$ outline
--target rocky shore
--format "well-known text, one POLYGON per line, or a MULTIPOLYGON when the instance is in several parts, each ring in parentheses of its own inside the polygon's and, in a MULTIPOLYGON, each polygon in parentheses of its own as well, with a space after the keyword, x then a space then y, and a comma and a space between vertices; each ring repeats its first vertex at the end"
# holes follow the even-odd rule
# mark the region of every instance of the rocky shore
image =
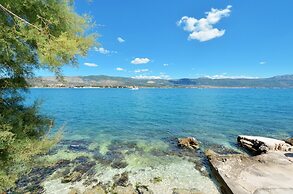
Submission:
POLYGON ((240 135, 237 139, 239 145, 246 149, 250 155, 240 154, 221 155, 216 153, 211 150, 206 151, 206 154, 209 159, 213 172, 222 186, 221 188, 223 193, 246 194, 293 194, 293 153, 292 138, 285 141, 270 138, 254 136, 246 136, 240 135))
MULTIPOLYGON (((72 194, 107 193, 127 194, 132 193, 136 194, 163 193, 178 194, 191 193, 195 194, 204 193, 218 194, 219 192, 217 187, 210 177, 209 169, 206 158, 203 152, 199 147, 199 142, 194 138, 183 138, 179 139, 175 138, 167 138, 160 141, 121 141, 117 140, 101 142, 93 142, 89 140, 63 140, 53 149, 46 155, 40 157, 40 162, 45 161, 48 165, 36 167, 29 173, 21 177, 16 183, 16 187, 11 189, 9 192, 28 193, 68 193, 72 194)), ((221 151, 222 147, 218 146, 217 150, 221 151)))
POLYGON ((285 141, 262 137, 250 136, 239 136, 237 140, 240 146, 244 148, 248 153, 218 145, 204 145, 193 137, 164 139, 160 142, 118 141, 110 141, 105 144, 82 140, 63 140, 53 149, 41 159, 49 163, 48 165, 36 167, 28 174, 18 180, 15 188, 8 192, 31 193, 38 193, 101 194, 107 193, 128 194, 151 194, 159 193, 182 194, 204 194, 233 193, 237 194, 260 193, 293 193, 293 155, 292 138, 285 141), (204 152, 204 148, 211 148, 204 152))

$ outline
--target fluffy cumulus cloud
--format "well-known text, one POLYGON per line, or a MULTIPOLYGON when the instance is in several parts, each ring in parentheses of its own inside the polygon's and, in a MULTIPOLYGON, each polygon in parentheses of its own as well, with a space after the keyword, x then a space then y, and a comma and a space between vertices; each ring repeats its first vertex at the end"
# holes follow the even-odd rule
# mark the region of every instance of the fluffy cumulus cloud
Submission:
POLYGON ((94 47, 94 50, 100 53, 105 55, 113 53, 118 53, 115 51, 111 51, 106 49, 102 47, 94 47))
POLYGON ((118 37, 117 40, 120 44, 121 43, 125 42, 125 41, 122 37, 118 37))
POLYGON ((86 63, 88 62, 84 63, 85 66, 92 67, 97 67, 98 65, 94 63, 86 63))
POLYGON ((124 68, 118 67, 115 69, 118 71, 124 71, 124 68))
POLYGON ((140 73, 147 72, 150 70, 148 69, 138 69, 133 71, 136 73, 140 73))
POLYGON ((131 63, 136 65, 149 63, 150 61, 150 59, 148 58, 135 58, 135 59, 131 61, 131 63))
POLYGON ((228 5, 226 8, 221 10, 212 8, 210 12, 206 12, 206 17, 204 18, 198 19, 191 17, 185 16, 180 19, 177 23, 178 26, 183 26, 184 30, 190 33, 188 39, 191 40, 198 40, 201 42, 207 41, 215 38, 223 36, 225 34, 225 30, 221 29, 220 30, 214 27, 213 25, 217 24, 223 17, 227 17, 230 15, 232 6, 228 5))

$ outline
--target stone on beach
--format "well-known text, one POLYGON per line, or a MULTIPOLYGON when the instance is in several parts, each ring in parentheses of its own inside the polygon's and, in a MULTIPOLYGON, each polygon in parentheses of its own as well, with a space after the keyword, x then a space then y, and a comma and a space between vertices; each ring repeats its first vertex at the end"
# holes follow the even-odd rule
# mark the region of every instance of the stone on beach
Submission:
POLYGON ((269 151, 293 151, 293 147, 289 144, 284 141, 271 138, 255 136, 249 136, 239 135, 237 139, 238 143, 243 147, 256 154, 266 153, 269 151))
POLYGON ((189 137, 185 138, 179 138, 178 141, 178 146, 183 148, 194 149, 198 149, 199 147, 199 142, 193 137, 189 137))

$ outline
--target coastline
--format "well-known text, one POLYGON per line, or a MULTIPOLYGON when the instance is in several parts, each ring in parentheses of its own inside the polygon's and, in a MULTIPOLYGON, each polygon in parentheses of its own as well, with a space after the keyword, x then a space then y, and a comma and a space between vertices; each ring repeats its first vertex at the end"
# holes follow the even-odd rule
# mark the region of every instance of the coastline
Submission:
MULTIPOLYGON (((193 87, 142 87, 136 86, 137 88, 142 89, 293 89, 293 87, 219 87, 211 86, 193 87)), ((43 89, 41 88, 47 89, 51 89, 49 88, 56 89, 94 89, 133 89, 130 87, 28 87, 31 89, 43 89)))
MULTIPOLYGON (((293 169, 293 147, 279 140, 268 138, 264 138, 282 143, 272 146, 267 142, 263 145, 268 146, 268 152, 255 156, 225 148, 221 150, 205 148, 205 154, 197 147, 183 147, 169 142, 175 146, 160 150, 156 150, 165 146, 163 142, 150 148, 151 144, 146 143, 141 151, 140 149, 141 145, 128 142, 115 144, 107 144, 106 151, 100 144, 94 144, 99 147, 96 147, 83 140, 67 141, 63 140, 57 149, 53 150, 47 155, 39 159, 47 161, 51 158, 55 161, 46 167, 40 167, 32 171, 27 178, 21 179, 18 184, 17 190, 21 192, 27 191, 27 187, 36 189, 34 191, 44 192, 49 194, 58 193, 82 194, 95 193, 111 193, 126 194, 130 193, 137 194, 141 193, 152 194, 168 193, 173 194, 183 194, 187 193, 206 194, 234 193, 241 194, 275 192, 287 194, 293 191, 291 184, 293 180, 291 173, 293 169), (66 157, 67 153, 73 153, 66 157), (208 164, 204 162, 207 158, 208 164), (35 179, 38 176, 41 180, 35 179), (276 175, 279 179, 275 179, 276 175)), ((260 142, 264 137, 248 136, 260 142)), ((190 144, 185 142, 183 146, 190 144)))

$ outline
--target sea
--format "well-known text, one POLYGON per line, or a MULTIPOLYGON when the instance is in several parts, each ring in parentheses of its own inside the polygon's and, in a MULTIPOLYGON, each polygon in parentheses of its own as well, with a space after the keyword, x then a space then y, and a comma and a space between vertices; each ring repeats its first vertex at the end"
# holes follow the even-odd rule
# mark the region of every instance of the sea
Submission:
MULTIPOLYGON (((54 119, 54 127, 51 131, 51 136, 57 131, 62 131, 62 139, 56 149, 47 155, 43 156, 43 160, 50 161, 58 161, 64 159, 72 160, 83 155, 96 163, 94 176, 100 184, 115 184, 115 176, 128 172, 127 183, 136 186, 140 184, 145 186, 154 193, 171 193, 178 189, 184 191, 196 191, 204 193, 219 193, 221 188, 210 172, 208 162, 205 158, 204 151, 208 149, 214 150, 222 154, 231 153, 243 153, 243 151, 237 144, 237 135, 253 135, 271 137, 281 139, 293 136, 293 89, 236 88, 141 88, 137 90, 109 88, 105 89, 95 88, 35 88, 28 91, 26 104, 31 104, 38 99, 40 103, 40 110, 42 114, 54 119), (194 137, 200 142, 200 149, 193 151, 177 148, 177 138, 194 137)), ((66 193, 75 186, 82 191, 87 189, 82 180, 71 183, 62 183, 62 177, 50 178, 43 185, 47 193, 66 193)))

